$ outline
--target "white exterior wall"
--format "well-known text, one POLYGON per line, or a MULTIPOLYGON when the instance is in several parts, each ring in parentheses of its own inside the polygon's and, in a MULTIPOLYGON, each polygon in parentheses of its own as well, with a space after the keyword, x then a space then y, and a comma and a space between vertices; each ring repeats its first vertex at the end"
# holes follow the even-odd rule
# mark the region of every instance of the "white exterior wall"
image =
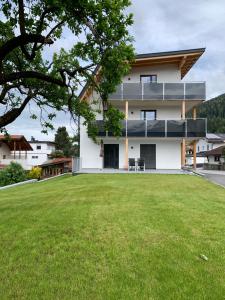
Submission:
POLYGON ((168 64, 169 65, 154 66, 156 67, 151 66, 145 67, 133 67, 128 75, 124 77, 123 82, 140 82, 140 75, 157 75, 157 82, 166 82, 170 83, 179 82, 181 81, 181 74, 177 66, 178 65, 174 65, 168 64))
POLYGON ((54 144, 51 144, 47 142, 45 144, 44 142, 38 143, 38 141, 34 141, 36 142, 30 142, 30 144, 33 149, 33 151, 27 151, 27 163, 32 169, 32 166, 40 165, 46 161, 48 160, 48 155, 55 151, 55 147, 54 144), (37 146, 41 146, 41 149, 37 149, 37 146), (37 157, 38 158, 33 158, 33 157, 37 157))

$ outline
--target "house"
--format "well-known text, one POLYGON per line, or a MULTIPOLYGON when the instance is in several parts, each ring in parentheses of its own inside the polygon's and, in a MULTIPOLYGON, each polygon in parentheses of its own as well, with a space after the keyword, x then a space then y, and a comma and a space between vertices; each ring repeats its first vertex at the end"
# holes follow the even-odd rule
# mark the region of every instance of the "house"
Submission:
MULTIPOLYGON (((146 169, 181 169, 185 164, 185 153, 187 145, 192 145, 194 153, 194 167, 196 167, 196 146, 199 139, 206 136, 206 119, 196 119, 196 106, 205 101, 206 95, 205 82, 196 82, 182 81, 185 76, 204 52, 204 48, 196 49, 144 54, 136 55, 135 61, 132 63, 130 73, 122 79, 122 83, 117 87, 115 92, 109 96, 110 103, 121 110, 125 115, 125 119, 122 123, 122 136, 119 138, 115 137, 111 131, 106 132, 104 128, 104 122, 101 114, 96 115, 96 124, 98 127, 98 143, 94 143, 88 135, 86 126, 82 125, 83 121, 81 118, 80 135, 80 153, 82 168, 84 169, 95 168, 100 169, 105 168, 124 169, 128 169, 128 162, 130 157, 136 159, 141 158, 144 160, 146 169), (186 113, 192 109, 192 119, 186 119, 186 113)), ((91 104, 98 95, 87 84, 81 92, 79 99, 89 101, 91 104)))
POLYGON ((30 141, 29 142, 31 146, 33 149, 33 151, 28 151, 27 154, 27 162, 30 167, 40 165, 47 161, 50 157, 51 153, 55 151, 55 143, 52 141, 46 141, 36 140, 32 137, 30 141))
POLYGON ((27 160, 28 152, 28 150, 31 154, 33 150, 29 143, 23 135, 9 135, 11 136, 7 137, 4 135, 0 135, 0 168, 3 168, 10 164, 13 161, 21 164, 23 168, 28 170, 30 168, 27 160))
POLYGON ((65 173, 71 172, 72 170, 72 158, 69 158, 63 157, 61 158, 57 158, 50 160, 47 161, 40 165, 40 166, 42 169, 42 177, 44 178, 54 176, 65 173))
POLYGON ((205 138, 199 140, 197 144, 197 153, 202 152, 208 151, 216 148, 222 146, 220 145, 225 145, 225 134, 219 133, 207 133, 205 138))
POLYGON ((222 146, 221 146, 205 152, 205 156, 207 157, 208 162, 204 164, 204 169, 211 170, 225 170, 225 145, 224 145, 222 146))
MULTIPOLYGON (((207 157, 205 155, 206 151, 210 151, 211 150, 219 147, 223 145, 225 145, 225 134, 217 133, 206 133, 206 137, 204 138, 199 139, 199 141, 197 143, 197 155, 196 162, 198 166, 203 166, 203 164, 208 162, 207 159, 207 157)), ((186 161, 187 165, 193 165, 193 150, 191 147, 187 147, 186 156, 186 161)))

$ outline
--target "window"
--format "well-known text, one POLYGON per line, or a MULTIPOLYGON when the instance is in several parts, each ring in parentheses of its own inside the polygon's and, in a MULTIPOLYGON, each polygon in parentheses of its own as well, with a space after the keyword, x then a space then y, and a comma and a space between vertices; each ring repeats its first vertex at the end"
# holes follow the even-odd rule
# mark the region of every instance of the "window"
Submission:
POLYGON ((3 155, 3 159, 6 159, 6 155, 3 155))
POLYGON ((37 145, 36 148, 37 150, 41 150, 41 145, 37 145))
POLYGON ((38 156, 32 156, 32 159, 38 159, 38 156))
POLYGON ((214 159, 215 162, 219 162, 220 160, 220 156, 215 156, 214 159))
POLYGON ((140 75, 140 79, 141 83, 150 83, 157 82, 157 75, 140 75))
POLYGON ((202 151, 204 151, 204 144, 202 147, 202 151))
POLYGON ((141 120, 156 120, 156 110, 142 110, 141 113, 141 120))
POLYGON ((200 152, 200 147, 198 145, 198 152, 200 152))
POLYGON ((207 145, 207 151, 209 151, 209 145, 207 145))

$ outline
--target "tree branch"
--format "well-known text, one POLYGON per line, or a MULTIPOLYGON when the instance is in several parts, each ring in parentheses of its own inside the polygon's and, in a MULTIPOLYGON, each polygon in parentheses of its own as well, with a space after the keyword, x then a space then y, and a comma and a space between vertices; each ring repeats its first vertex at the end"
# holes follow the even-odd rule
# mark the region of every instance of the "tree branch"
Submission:
POLYGON ((36 94, 29 94, 25 99, 19 108, 14 108, 9 111, 0 117, 0 128, 2 128, 11 123, 20 115, 28 103, 33 97, 36 94))
POLYGON ((11 39, 4 44, 0 47, 0 61, 2 61, 6 56, 8 54, 12 51, 18 47, 25 45, 29 43, 36 42, 44 44, 53 44, 53 41, 49 38, 45 37, 41 35, 35 34, 23 34, 25 35, 20 35, 11 39))
POLYGON ((58 79, 45 74, 34 71, 22 71, 20 72, 15 72, 7 75, 2 78, 0 78, 0 84, 6 84, 7 82, 11 82, 16 80, 30 78, 43 80, 43 81, 54 84, 64 87, 66 87, 66 83, 61 80, 58 79))

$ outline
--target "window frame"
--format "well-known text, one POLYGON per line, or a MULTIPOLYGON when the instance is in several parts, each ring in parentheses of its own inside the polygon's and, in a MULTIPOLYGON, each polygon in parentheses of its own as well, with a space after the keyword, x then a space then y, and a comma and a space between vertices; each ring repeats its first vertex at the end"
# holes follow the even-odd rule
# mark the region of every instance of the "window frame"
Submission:
POLYGON ((150 121, 153 120, 157 120, 157 110, 141 110, 140 113, 140 120, 142 120, 147 121, 145 120, 149 121, 148 120, 150 121), (155 118, 153 119, 146 119, 146 112, 154 112, 155 114, 155 118), (144 118, 142 118, 142 112, 144 112, 144 118))
POLYGON ((157 79, 157 74, 148 74, 146 75, 140 75, 140 82, 142 83, 142 78, 150 77, 148 78, 156 77, 156 81, 149 80, 151 81, 147 82, 143 82, 144 83, 157 83, 158 77, 157 79))

